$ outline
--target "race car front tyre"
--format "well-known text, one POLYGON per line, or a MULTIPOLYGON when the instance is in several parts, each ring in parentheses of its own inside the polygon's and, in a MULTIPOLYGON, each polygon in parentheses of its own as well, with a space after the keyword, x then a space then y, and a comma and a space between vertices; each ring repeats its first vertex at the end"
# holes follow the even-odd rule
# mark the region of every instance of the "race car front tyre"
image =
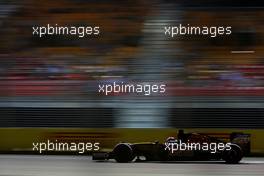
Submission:
POLYGON ((243 153, 241 147, 236 144, 232 144, 230 145, 231 149, 229 150, 226 149, 223 153, 223 157, 222 157, 224 161, 225 159, 226 163, 231 164, 235 164, 239 163, 243 156, 243 153))
POLYGON ((121 143, 116 145, 113 151, 114 155, 114 159, 118 162, 123 163, 131 162, 135 157, 133 151, 133 150, 130 144, 126 143, 121 143))

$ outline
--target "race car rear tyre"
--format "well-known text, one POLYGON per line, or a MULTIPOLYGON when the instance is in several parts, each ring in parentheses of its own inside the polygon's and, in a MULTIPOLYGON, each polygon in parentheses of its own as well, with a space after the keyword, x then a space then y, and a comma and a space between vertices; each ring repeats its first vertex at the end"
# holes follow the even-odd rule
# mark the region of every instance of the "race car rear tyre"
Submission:
POLYGON ((133 151, 133 150, 130 144, 125 143, 121 143, 116 145, 113 151, 114 155, 114 159, 118 162, 123 163, 131 162, 135 157, 133 151))
POLYGON ((227 161, 226 162, 226 163, 231 164, 235 164, 239 163, 243 156, 243 153, 241 148, 239 148, 241 147, 235 144, 232 144, 230 145, 231 149, 229 150, 225 150, 223 153, 223 160, 227 161))

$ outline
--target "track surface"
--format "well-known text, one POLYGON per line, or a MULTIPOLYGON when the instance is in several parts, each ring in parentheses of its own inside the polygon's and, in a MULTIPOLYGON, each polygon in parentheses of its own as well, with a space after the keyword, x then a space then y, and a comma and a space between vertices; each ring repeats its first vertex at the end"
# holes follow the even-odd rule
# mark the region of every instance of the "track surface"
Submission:
POLYGON ((206 175, 227 176, 231 175, 242 176, 246 175, 251 176, 257 175, 262 176, 264 175, 264 158, 245 158, 239 165, 228 165, 221 162, 187 162, 165 163, 130 163, 122 164, 111 161, 105 162, 93 162, 90 157, 80 156, 45 156, 17 155, 0 155, 0 176, 165 176, 169 175, 178 176, 190 176, 197 175, 202 176, 206 175))

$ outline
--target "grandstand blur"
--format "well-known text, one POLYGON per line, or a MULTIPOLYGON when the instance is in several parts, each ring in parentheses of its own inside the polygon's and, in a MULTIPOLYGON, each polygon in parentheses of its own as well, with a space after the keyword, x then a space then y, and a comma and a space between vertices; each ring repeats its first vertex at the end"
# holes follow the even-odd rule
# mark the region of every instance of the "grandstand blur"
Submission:
POLYGON ((102 1, 86 0, 71 1, 67 0, 33 0, 17 1, 0 1, 0 87, 1 123, 2 127, 49 127, 53 125, 57 127, 223 127, 246 128, 263 128, 264 87, 263 36, 264 26, 263 21, 264 15, 262 2, 253 1, 245 6, 227 1, 204 1, 191 2, 158 0, 160 1, 138 0, 117 1, 113 0, 102 1), (140 96, 127 94, 107 96, 98 95, 98 84, 114 81, 125 82, 164 82, 167 86, 166 94, 151 96, 140 96), (58 24, 67 26, 90 25, 100 26, 101 30, 100 37, 93 37, 79 38, 72 36, 52 36, 40 38, 32 35, 32 25, 58 24), (180 23, 198 26, 232 26, 232 35, 213 38, 202 36, 188 36, 169 39, 164 35, 163 29, 165 25, 176 25, 180 23), (253 51, 249 53, 236 53, 232 51, 253 51), (53 123, 54 119, 59 123, 53 123))

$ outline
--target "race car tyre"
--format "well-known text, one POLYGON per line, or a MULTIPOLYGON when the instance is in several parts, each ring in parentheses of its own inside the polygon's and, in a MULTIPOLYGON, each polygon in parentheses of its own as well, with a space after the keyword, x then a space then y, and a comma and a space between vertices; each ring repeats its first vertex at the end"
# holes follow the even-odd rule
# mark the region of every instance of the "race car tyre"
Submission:
POLYGON ((243 156, 243 153, 241 147, 236 144, 232 144, 230 145, 231 149, 229 150, 225 150, 223 153, 223 160, 227 161, 226 162, 226 163, 231 164, 235 164, 239 163, 243 156))
POLYGON ((113 151, 114 155, 114 159, 118 162, 123 163, 131 162, 135 157, 133 153, 133 150, 130 144, 125 143, 121 143, 116 145, 113 151))

